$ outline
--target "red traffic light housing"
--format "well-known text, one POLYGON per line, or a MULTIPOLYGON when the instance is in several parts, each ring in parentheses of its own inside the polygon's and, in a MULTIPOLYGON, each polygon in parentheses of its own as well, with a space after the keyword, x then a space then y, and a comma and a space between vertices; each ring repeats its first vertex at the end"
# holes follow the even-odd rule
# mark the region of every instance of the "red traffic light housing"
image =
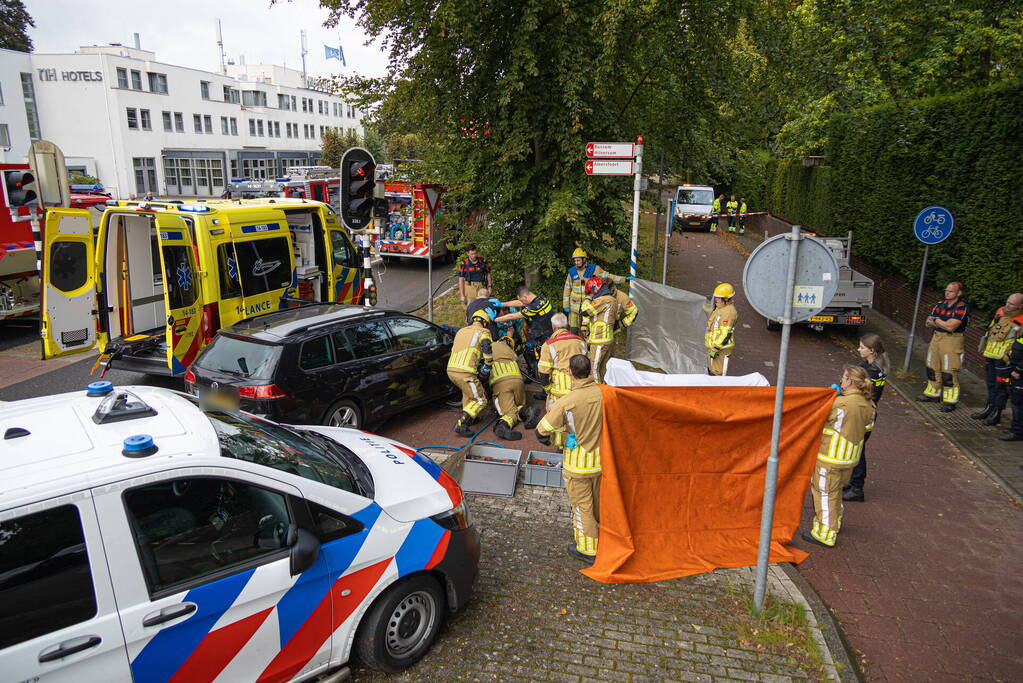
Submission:
POLYGON ((8 207, 13 208, 38 205, 38 195, 35 183, 35 176, 29 170, 3 170, 4 190, 6 194, 8 207))
POLYGON ((343 156, 341 161, 340 200, 341 218, 344 225, 351 230, 361 230, 371 226, 373 215, 376 164, 373 156, 364 148, 350 148, 343 156))

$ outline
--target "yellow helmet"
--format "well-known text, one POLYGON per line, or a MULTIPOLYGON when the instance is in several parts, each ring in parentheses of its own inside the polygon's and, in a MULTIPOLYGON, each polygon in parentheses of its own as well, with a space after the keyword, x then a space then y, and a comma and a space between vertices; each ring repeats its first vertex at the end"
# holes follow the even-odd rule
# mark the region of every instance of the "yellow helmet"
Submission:
POLYGON ((733 298, 735 295, 735 288, 729 283, 721 283, 714 289, 713 294, 715 297, 719 297, 729 299, 733 298))
POLYGON ((576 248, 572 254, 572 258, 588 258, 588 254, 584 249, 580 248, 576 248))
POLYGON ((496 316, 493 310, 489 308, 479 310, 473 313, 471 317, 471 321, 476 321, 478 320, 485 325, 494 320, 496 316))

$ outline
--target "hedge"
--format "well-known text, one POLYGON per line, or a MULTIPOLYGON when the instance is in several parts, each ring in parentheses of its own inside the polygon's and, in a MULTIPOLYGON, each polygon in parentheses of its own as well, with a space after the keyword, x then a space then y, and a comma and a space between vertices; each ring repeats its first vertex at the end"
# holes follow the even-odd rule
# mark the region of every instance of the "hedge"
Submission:
POLYGON ((955 216, 955 230, 951 238, 931 249, 927 283, 939 288, 952 279, 964 282, 968 298, 985 309, 1002 304, 1008 292, 1023 291, 1023 112, 1023 82, 1010 84, 872 108, 837 117, 828 123, 827 166, 804 166, 799 162, 773 158, 766 164, 758 203, 769 211, 824 235, 843 235, 852 229, 855 254, 877 265, 901 273, 914 282, 918 276, 924 246, 914 238, 912 224, 917 212, 932 204, 947 206, 955 216))

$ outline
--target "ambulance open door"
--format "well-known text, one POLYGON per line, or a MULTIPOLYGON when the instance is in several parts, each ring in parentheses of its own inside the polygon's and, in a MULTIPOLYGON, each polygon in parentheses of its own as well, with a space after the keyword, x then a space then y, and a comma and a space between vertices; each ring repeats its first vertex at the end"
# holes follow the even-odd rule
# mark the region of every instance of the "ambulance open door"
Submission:
POLYGON ((97 339, 96 317, 98 313, 96 301, 95 250, 91 217, 87 209, 47 209, 44 224, 41 295, 41 330, 43 358, 52 358, 80 353, 94 349, 97 339))
POLYGON ((201 284, 189 224, 180 216, 157 213, 155 218, 157 231, 164 288, 164 299, 167 312, 166 341, 168 366, 174 375, 183 374, 202 348, 203 337, 201 333, 201 284))
POLYGON ((326 243, 326 252, 329 256, 328 281, 331 301, 352 304, 360 304, 363 287, 362 256, 345 229, 336 223, 327 223, 327 229, 323 232, 326 243))

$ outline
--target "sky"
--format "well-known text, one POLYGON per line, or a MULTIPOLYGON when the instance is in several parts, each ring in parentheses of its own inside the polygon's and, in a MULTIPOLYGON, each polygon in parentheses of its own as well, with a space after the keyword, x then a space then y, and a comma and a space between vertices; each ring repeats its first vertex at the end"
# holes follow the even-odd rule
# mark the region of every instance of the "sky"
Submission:
POLYGON ((344 75, 383 76, 388 68, 386 56, 377 45, 364 45, 367 38, 352 20, 344 19, 335 30, 323 27, 328 12, 320 8, 317 0, 282 0, 271 6, 269 0, 104 0, 90 4, 76 0, 23 0, 36 25, 29 33, 37 53, 71 53, 81 46, 117 43, 133 46, 133 33, 140 33, 141 48, 155 52, 157 61, 211 71, 219 70, 219 51, 216 42, 216 18, 221 20, 226 57, 237 61, 242 55, 248 64, 262 63, 275 64, 301 69, 300 29, 307 31, 307 70, 310 76, 344 75), (336 59, 325 60, 324 45, 336 46, 340 43, 348 66, 343 68, 336 59))

